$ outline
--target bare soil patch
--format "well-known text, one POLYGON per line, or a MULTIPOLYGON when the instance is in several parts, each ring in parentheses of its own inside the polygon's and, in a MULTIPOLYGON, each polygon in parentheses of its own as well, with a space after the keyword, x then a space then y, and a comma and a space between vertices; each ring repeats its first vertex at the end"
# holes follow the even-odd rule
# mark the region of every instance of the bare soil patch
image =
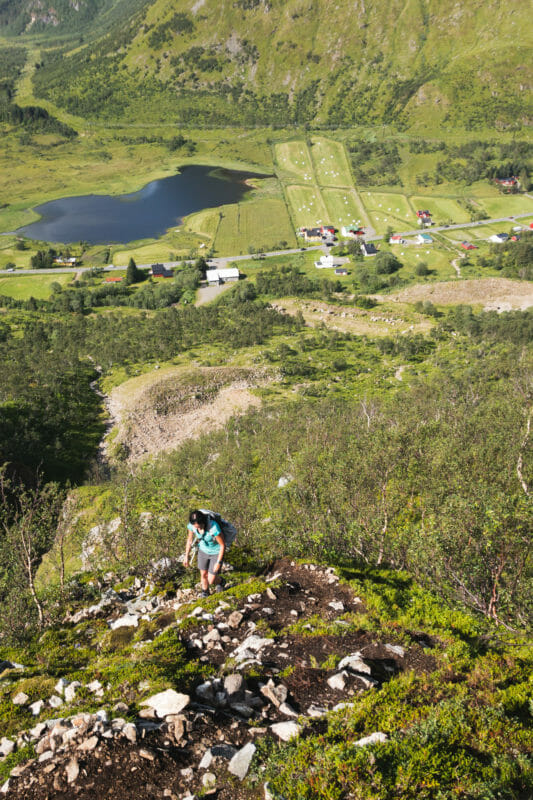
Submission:
POLYGON ((212 368, 203 368, 193 372, 181 368, 167 370, 162 374, 156 372, 126 382, 113 390, 108 400, 109 414, 119 430, 112 443, 106 445, 106 456, 113 458, 113 452, 120 448, 125 452, 128 462, 137 462, 164 451, 175 449, 185 441, 223 427, 229 418, 261 403, 260 398, 253 394, 252 390, 271 381, 272 377, 266 372, 259 370, 212 368), (195 373, 198 378, 198 388, 191 379, 195 373))
POLYGON ((509 311, 514 309, 523 310, 533 306, 533 284, 523 281, 516 281, 504 278, 484 278, 422 284, 416 285, 386 296, 374 296, 380 301, 390 300, 402 303, 413 303, 420 301, 428 300, 438 305, 455 305, 460 304, 481 305, 485 310, 509 311))
MULTIPOLYGON (((421 332, 428 331, 432 326, 428 321, 422 320, 414 324, 407 320, 401 309, 397 309, 393 312, 377 308, 368 310, 356 308, 355 306, 340 306, 318 301, 295 299, 279 299, 272 305, 293 315, 301 312, 307 324, 313 327, 323 324, 332 329, 359 335, 384 336, 393 333, 421 332)), ((380 301, 385 302, 392 298, 380 297, 380 301)))

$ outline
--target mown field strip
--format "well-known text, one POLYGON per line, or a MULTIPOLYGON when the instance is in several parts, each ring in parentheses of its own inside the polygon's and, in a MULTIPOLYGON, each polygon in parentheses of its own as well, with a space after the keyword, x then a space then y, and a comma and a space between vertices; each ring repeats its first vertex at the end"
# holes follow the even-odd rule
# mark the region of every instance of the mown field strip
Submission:
POLYGON ((311 186, 291 185, 286 187, 287 196, 292 208, 293 217, 298 227, 305 226, 310 227, 331 222, 328 218, 328 212, 321 193, 317 186, 311 186))
POLYGON ((522 195, 506 195, 504 196, 487 198, 479 198, 478 201, 483 207, 491 218, 496 218, 511 215, 533 213, 533 198, 522 195))
POLYGON ((33 296, 35 299, 45 299, 49 298, 52 292, 50 286, 54 283, 58 283, 63 287, 72 281, 74 273, 61 273, 57 274, 0 277, 0 295, 11 297, 18 300, 26 300, 33 296))
POLYGON ((314 173, 312 161, 307 144, 302 140, 287 142, 275 144, 275 154, 279 169, 283 172, 287 172, 292 174, 303 182, 312 182, 314 179, 314 173))
POLYGON ((340 230, 343 225, 366 225, 366 216, 356 193, 353 189, 346 189, 324 188, 321 192, 329 214, 329 222, 340 230))
POLYGON ((353 184, 351 172, 343 145, 341 143, 331 140, 317 137, 313 139, 311 150, 311 155, 313 160, 315 173, 317 182, 322 186, 345 187, 352 188, 353 184))

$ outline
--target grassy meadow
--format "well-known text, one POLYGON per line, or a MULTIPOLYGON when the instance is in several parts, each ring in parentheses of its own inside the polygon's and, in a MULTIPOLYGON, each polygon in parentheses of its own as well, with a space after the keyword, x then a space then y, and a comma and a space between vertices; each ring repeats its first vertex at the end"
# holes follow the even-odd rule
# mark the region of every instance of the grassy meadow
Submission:
POLYGON ((17 300, 27 300, 32 296, 37 299, 47 299, 52 292, 51 285, 58 282, 62 287, 66 287, 74 278, 74 273, 70 272, 68 273, 24 276, 11 275, 4 277, 0 272, 0 295, 13 298, 17 300))

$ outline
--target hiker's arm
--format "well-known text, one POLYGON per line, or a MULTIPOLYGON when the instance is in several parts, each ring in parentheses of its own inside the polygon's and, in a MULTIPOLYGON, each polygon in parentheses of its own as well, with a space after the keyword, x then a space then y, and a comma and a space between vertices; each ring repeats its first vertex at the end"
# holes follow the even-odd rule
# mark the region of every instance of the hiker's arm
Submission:
POLYGON ((220 567, 224 557, 225 547, 225 541, 223 536, 224 535, 220 534, 215 537, 215 539, 220 546, 220 550, 218 554, 218 559, 216 563, 215 570, 217 573, 220 569, 220 567))
POLYGON ((189 556, 193 540, 193 532, 188 530, 188 535, 185 548, 185 556, 183 564, 186 569, 189 564, 189 556))

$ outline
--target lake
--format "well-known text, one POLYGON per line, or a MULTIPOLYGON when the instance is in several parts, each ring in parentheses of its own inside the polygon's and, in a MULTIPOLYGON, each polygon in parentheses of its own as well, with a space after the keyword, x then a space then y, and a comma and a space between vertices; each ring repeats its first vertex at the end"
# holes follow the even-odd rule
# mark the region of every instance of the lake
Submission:
POLYGON ((45 203, 33 209, 42 217, 37 221, 16 231, 28 238, 51 242, 70 243, 82 241, 95 244, 127 243, 134 240, 160 237, 169 228, 180 224, 184 216, 203 209, 238 202, 252 189, 244 182, 249 178, 266 176, 201 165, 184 166, 179 174, 151 182, 138 191, 131 194, 119 196, 93 195, 63 198, 45 203))

